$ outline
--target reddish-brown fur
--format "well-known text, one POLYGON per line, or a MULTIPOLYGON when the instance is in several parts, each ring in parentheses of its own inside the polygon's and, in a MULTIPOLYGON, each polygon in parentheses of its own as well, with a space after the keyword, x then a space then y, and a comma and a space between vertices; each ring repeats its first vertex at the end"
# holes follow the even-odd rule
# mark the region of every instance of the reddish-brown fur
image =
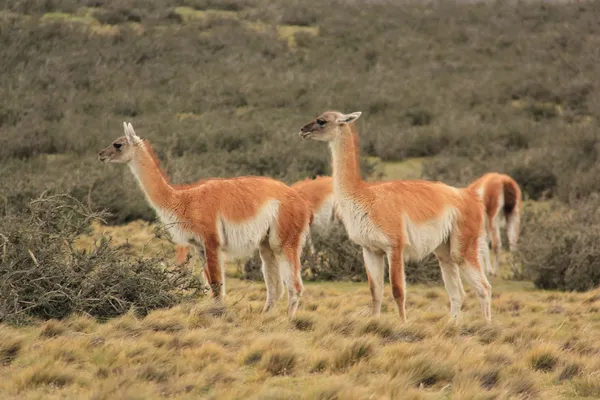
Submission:
POLYGON ((379 283, 384 277, 376 270, 383 266, 382 257, 386 253, 390 267, 390 280, 401 318, 405 319, 404 259, 406 247, 416 243, 407 243, 405 215, 413 226, 418 227, 434 221, 444 221, 446 210, 456 210, 457 219, 449 235, 441 241, 435 251, 443 269, 445 282, 451 297, 451 313, 457 316, 464 293, 458 272, 459 265, 480 297, 484 318, 490 319, 491 287, 485 277, 480 260, 481 245, 484 241, 484 209, 481 201, 473 189, 457 189, 438 182, 413 181, 366 182, 360 177, 358 136, 353 122, 361 113, 355 113, 346 115, 330 110, 302 128, 300 134, 303 138, 329 142, 333 156, 332 165, 334 173, 333 177, 337 211, 345 226, 351 239, 362 246, 373 299, 373 313, 377 316, 381 303, 379 283))
POLYGON ((294 183, 291 187, 299 193, 307 202, 312 212, 316 213, 319 209, 325 200, 333 192, 332 177, 317 176, 315 179, 307 179, 294 183))
MULTIPOLYGON (((306 201, 311 212, 311 218, 310 223, 312 224, 313 215, 317 212, 325 200, 333 192, 332 179, 331 177, 318 176, 314 179, 306 178, 305 180, 299 181, 290 186, 291 188, 297 191, 303 198, 306 201)), ((189 251, 189 247, 186 245, 176 245, 176 264, 181 265, 187 261, 189 251)), ((177 188, 192 187, 205 183, 207 179, 198 181, 195 185, 172 185, 177 188)), ((211 178, 215 180, 219 178, 211 178)))
POLYGON ((494 263, 496 270, 498 265, 498 261, 499 251, 501 247, 501 238, 498 223, 498 218, 502 217, 506 220, 509 242, 509 246, 512 252, 516 249, 520 228, 521 189, 515 180, 506 174, 494 173, 487 173, 470 184, 469 187, 479 193, 485 205, 487 224, 487 231, 490 239, 492 250, 495 256, 494 263))
MULTIPOLYGON (((271 251, 280 251, 287 256, 293 269, 293 286, 301 294, 302 285, 300 273, 299 250, 308 229, 311 213, 303 198, 293 189, 281 182, 265 177, 242 177, 227 179, 216 178, 203 180, 193 185, 171 185, 168 178, 161 169, 159 162, 148 142, 139 140, 130 125, 134 137, 128 136, 120 138, 100 153, 101 161, 127 162, 136 175, 149 201, 156 208, 167 211, 175 216, 178 222, 177 227, 180 231, 190 233, 199 238, 202 243, 193 243, 196 247, 203 244, 206 261, 206 276, 216 299, 221 298, 222 270, 221 249, 226 248, 227 243, 222 243, 218 230, 219 220, 242 224, 255 218, 264 206, 275 200, 278 205, 277 223, 276 230, 279 250, 265 249, 271 251), (131 159, 124 159, 126 153, 131 159)), ((177 250, 177 262, 183 262, 188 253, 180 246, 177 250)), ((265 237, 261 246, 270 247, 269 238, 265 237)), ((186 247, 189 243, 177 243, 186 247)))

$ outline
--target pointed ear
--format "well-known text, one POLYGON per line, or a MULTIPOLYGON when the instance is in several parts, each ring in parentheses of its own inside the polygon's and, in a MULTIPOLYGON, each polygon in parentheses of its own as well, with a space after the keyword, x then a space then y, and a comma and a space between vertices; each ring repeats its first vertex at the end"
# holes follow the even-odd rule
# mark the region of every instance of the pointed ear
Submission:
POLYGON ((128 123, 128 127, 130 134, 133 137, 131 138, 135 138, 139 139, 139 138, 136 134, 131 123, 128 123))
POLYGON ((128 124, 125 122, 123 122, 124 133, 128 143, 132 144, 132 138, 131 138, 129 133, 128 124))
POLYGON ((136 134, 131 123, 125 123, 124 121, 124 128, 127 139, 130 143, 135 143, 141 141, 141 140, 136 134))
POLYGON ((352 113, 343 115, 338 118, 336 122, 342 124, 347 124, 355 121, 361 116, 362 112, 354 112, 352 113))

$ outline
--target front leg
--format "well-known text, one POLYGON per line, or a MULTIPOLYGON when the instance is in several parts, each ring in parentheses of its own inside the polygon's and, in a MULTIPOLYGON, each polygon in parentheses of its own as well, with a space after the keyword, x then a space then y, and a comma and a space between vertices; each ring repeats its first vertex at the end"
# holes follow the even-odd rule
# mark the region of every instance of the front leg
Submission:
POLYGON ((377 253, 363 247, 363 256, 370 289, 372 296, 372 316, 380 316, 384 284, 384 253, 377 253))
POLYGON ((204 246, 206 263, 205 270, 205 276, 211 289, 214 299, 220 303, 225 295, 224 276, 224 257, 217 244, 216 241, 207 241, 204 246))

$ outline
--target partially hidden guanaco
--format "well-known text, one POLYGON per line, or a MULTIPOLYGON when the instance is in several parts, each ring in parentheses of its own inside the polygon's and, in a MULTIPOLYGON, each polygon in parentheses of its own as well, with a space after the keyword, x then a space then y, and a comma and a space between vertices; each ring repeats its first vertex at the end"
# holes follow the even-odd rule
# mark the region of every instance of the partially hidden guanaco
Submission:
POLYGON ((299 193, 306 201, 313 214, 313 221, 311 225, 311 231, 321 234, 325 234, 331 226, 335 220, 335 213, 332 178, 327 176, 318 176, 313 179, 307 178, 291 185, 291 187, 299 193))
POLYGON ((246 255, 259 248, 267 291, 267 296, 263 312, 269 311, 283 294, 284 284, 288 292, 288 317, 293 318, 297 310, 303 287, 300 271, 300 253, 308 234, 312 215, 306 203, 298 193, 283 183, 267 177, 241 177, 229 179, 216 178, 203 181, 196 185, 172 186, 160 167, 159 162, 148 141, 142 140, 137 136, 131 124, 124 123, 125 134, 99 153, 99 159, 104 163, 127 163, 149 202, 177 245, 193 246, 206 259, 205 274, 215 299, 220 302, 225 294, 225 274, 224 263, 226 255, 246 255))
POLYGON ((499 252, 502 247, 500 228, 505 223, 509 245, 509 250, 512 252, 516 251, 520 230, 520 211, 522 199, 521 189, 516 181, 511 177, 505 174, 495 173, 487 173, 482 176, 470 184, 469 187, 475 190, 484 203, 486 214, 486 225, 488 236, 491 242, 491 247, 494 255, 493 266, 490 262, 488 273, 496 274, 499 266, 499 252))
POLYGON ((337 215, 341 219, 350 239, 361 246, 372 296, 372 315, 380 315, 384 280, 384 256, 388 261, 391 286, 401 319, 406 320, 405 303, 406 299, 404 261, 408 259, 420 259, 433 252, 440 262, 444 283, 449 295, 451 321, 457 321, 465 294, 460 277, 461 273, 474 289, 479 299, 484 319, 491 321, 491 287, 483 270, 484 252, 488 251, 484 221, 484 205, 473 189, 458 189, 439 182, 418 181, 405 181, 367 182, 362 180, 360 173, 358 136, 354 122, 361 116, 360 112, 345 114, 329 110, 301 128, 299 134, 303 139, 328 142, 332 156, 333 188, 337 215))

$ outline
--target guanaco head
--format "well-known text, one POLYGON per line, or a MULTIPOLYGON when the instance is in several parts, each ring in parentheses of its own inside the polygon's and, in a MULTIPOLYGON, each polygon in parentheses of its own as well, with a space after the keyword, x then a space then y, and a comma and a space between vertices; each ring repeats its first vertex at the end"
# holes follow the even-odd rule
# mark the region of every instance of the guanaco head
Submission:
POLYGON ((125 135, 115 140, 114 142, 99 153, 99 160, 104 163, 126 163, 131 162, 135 154, 136 147, 142 143, 141 139, 136 134, 131 124, 125 122, 123 123, 125 135))
POLYGON ((299 134, 305 140, 331 141, 344 132, 344 126, 357 120, 360 116, 362 112, 354 112, 349 114, 345 114, 334 111, 327 111, 311 122, 302 127, 299 134))

